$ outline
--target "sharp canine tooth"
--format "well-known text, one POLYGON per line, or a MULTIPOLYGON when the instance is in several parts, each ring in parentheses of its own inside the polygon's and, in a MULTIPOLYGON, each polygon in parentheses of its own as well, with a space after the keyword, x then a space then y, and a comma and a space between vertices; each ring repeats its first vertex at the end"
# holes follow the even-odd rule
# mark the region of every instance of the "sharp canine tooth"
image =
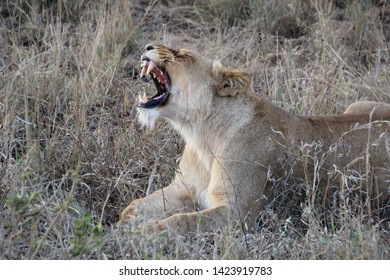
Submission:
POLYGON ((145 75, 146 71, 146 67, 142 67, 140 75, 140 79, 141 78, 145 75))
POLYGON ((148 101, 147 96, 146 98, 146 93, 145 93, 141 96, 139 93, 138 98, 139 103, 144 103, 148 101))
POLYGON ((147 95, 146 97, 146 93, 144 93, 141 101, 143 102, 147 102, 148 100, 147 95))
POLYGON ((155 64, 153 62, 149 62, 149 64, 146 72, 147 76, 155 67, 155 64))

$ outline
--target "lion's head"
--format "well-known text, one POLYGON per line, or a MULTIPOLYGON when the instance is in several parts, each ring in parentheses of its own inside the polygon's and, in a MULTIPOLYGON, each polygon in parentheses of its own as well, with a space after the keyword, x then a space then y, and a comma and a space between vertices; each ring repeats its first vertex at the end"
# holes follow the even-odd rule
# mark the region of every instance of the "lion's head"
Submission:
POLYGON ((173 122, 184 122, 187 114, 198 111, 204 113, 211 109, 211 103, 214 97, 231 97, 244 92, 251 88, 252 78, 250 74, 238 70, 225 68, 220 62, 211 60, 186 49, 173 49, 162 45, 146 44, 144 53, 141 57, 141 77, 149 75, 154 82, 157 92, 150 95, 144 95, 139 97, 139 121, 144 125, 149 127, 153 126, 158 117, 164 117, 173 122))

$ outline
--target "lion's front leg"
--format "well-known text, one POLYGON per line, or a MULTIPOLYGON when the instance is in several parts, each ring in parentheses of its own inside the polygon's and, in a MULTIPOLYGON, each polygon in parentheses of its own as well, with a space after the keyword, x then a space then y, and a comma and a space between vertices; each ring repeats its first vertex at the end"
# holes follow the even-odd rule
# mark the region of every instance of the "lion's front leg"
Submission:
POLYGON ((183 156, 180 162, 179 170, 176 174, 176 177, 170 185, 149 195, 144 198, 135 200, 123 210, 119 223, 126 221, 132 221, 138 223, 150 220, 159 220, 164 219, 178 213, 192 212, 196 209, 195 204, 195 199, 197 190, 206 188, 209 180, 209 175, 207 171, 199 160, 195 152, 187 146, 184 151, 183 156))
POLYGON ((256 186, 252 186, 246 178, 253 178, 252 174, 256 171, 255 167, 242 164, 234 164, 230 160, 226 163, 222 161, 214 161, 212 168, 211 178, 207 187, 204 191, 204 196, 198 196, 199 201, 199 205, 206 207, 200 211, 194 211, 186 213, 179 213, 164 219, 149 221, 146 225, 145 229, 147 233, 157 233, 165 231, 181 234, 200 232, 205 232, 226 227, 234 227, 248 223, 252 223, 252 216, 256 214, 258 204, 262 201, 263 188, 256 186))
POLYGON ((143 198, 132 201, 122 212, 119 223, 120 224, 126 221, 136 223, 142 222, 146 220, 163 219, 178 212, 189 211, 188 209, 194 209, 194 203, 193 194, 190 189, 178 183, 175 179, 169 186, 155 192, 143 198))
POLYGON ((229 223, 228 207, 224 205, 217 207, 196 212, 188 213, 182 213, 176 214, 172 216, 162 220, 157 220, 148 222, 145 229, 148 234, 164 232, 164 231, 173 232, 180 234, 184 234, 198 232, 205 232, 209 231, 213 229, 221 228, 225 226, 229 223))

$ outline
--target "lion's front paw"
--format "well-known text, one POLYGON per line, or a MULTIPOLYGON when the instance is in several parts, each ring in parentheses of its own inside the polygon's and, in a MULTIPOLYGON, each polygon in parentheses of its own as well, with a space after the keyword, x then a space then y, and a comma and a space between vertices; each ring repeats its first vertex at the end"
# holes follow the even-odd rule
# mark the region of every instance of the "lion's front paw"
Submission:
POLYGON ((146 228, 145 229, 147 234, 152 234, 156 233, 159 234, 165 232, 169 232, 169 228, 170 229, 166 223, 162 220, 154 220, 156 221, 151 221, 146 224, 146 228))
POLYGON ((139 221, 141 218, 141 212, 139 208, 138 207, 138 203, 132 203, 126 207, 122 212, 118 224, 128 223, 133 224, 137 224, 140 223, 136 221, 139 221))

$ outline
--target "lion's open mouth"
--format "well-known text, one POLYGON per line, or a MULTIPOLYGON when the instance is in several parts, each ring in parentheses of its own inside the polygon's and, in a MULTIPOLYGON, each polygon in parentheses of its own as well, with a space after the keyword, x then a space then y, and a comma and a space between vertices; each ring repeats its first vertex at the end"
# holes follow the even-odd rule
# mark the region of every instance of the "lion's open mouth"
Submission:
POLYGON ((140 77, 150 74, 153 81, 158 92, 152 97, 147 97, 145 94, 143 97, 139 97, 139 107, 150 109, 155 107, 164 105, 168 98, 171 90, 170 79, 168 75, 164 70, 159 68, 155 63, 149 60, 142 60, 140 77))

